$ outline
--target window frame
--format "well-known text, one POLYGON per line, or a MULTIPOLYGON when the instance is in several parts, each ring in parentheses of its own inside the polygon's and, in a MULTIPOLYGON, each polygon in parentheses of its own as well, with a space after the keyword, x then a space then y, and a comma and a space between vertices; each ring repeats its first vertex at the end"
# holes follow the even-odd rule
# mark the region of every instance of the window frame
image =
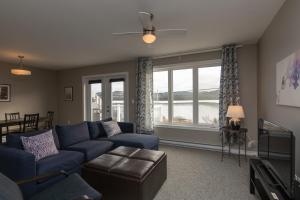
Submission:
POLYGON ((219 59, 214 59, 216 60, 211 60, 192 62, 179 63, 164 65, 158 65, 154 66, 153 71, 154 72, 164 71, 168 71, 168 96, 169 94, 168 103, 168 123, 158 123, 154 124, 155 127, 176 128, 183 129, 198 130, 213 131, 217 131, 219 127, 215 127, 207 125, 199 124, 199 120, 198 97, 199 99, 198 93, 199 95, 198 86, 198 68, 202 68, 211 67, 221 66, 221 60, 219 59), (181 124, 183 125, 177 124, 172 123, 173 117, 173 70, 180 70, 183 69, 192 69, 193 71, 193 122, 191 125, 181 124))

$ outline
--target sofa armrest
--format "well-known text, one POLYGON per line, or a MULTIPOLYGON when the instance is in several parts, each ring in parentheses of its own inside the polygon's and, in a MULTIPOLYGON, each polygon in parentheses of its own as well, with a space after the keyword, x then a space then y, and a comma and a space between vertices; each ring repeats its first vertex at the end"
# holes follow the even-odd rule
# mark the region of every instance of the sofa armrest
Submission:
MULTIPOLYGON (((24 150, 13 148, 8 147, 0 145, 0 162, 1 160, 0 168, 0 172, 2 173, 14 181, 19 180, 31 178, 36 176, 36 164, 34 155, 24 151, 24 150)), ((35 183, 28 183, 30 184, 25 184, 21 186, 21 189, 25 198, 26 198, 36 192, 36 188, 35 183)))
POLYGON ((1 162, 0 167, 0 172, 1 172, 10 178, 14 180, 17 180, 29 178, 36 176, 36 164, 34 155, 24 151, 24 150, 13 148, 2 146, 0 146, 0 158, 1 162))
POLYGON ((118 126, 119 125, 122 132, 123 133, 135 133, 135 124, 130 122, 118 122, 118 126))

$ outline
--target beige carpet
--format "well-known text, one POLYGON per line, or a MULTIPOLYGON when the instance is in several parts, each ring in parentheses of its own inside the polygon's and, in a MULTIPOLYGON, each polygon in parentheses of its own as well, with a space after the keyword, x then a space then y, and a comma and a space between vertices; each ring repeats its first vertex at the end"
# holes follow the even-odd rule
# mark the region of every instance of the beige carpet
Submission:
POLYGON ((248 163, 242 158, 241 167, 239 167, 237 157, 233 156, 229 157, 226 155, 223 162, 221 162, 221 154, 217 152, 167 146, 161 145, 160 150, 165 151, 168 157, 168 178, 156 196, 154 200, 255 200, 255 197, 249 193, 249 168, 248 163))

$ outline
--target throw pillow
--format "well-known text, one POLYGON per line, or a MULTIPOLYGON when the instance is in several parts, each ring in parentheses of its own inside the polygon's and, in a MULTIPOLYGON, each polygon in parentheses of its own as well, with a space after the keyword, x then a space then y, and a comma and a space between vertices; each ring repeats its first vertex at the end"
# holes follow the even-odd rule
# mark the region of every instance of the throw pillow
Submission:
POLYGON ((46 132, 41 134, 29 137, 27 137, 21 136, 22 143, 25 151, 31 153, 35 156, 35 160, 37 161, 41 159, 49 156, 54 155, 59 153, 57 149, 55 144, 54 139, 52 132, 52 130, 50 130, 46 132))
POLYGON ((105 122, 103 121, 101 122, 105 131, 107 135, 107 137, 112 137, 110 136, 116 135, 122 133, 122 132, 117 122, 113 121, 111 121, 105 122))

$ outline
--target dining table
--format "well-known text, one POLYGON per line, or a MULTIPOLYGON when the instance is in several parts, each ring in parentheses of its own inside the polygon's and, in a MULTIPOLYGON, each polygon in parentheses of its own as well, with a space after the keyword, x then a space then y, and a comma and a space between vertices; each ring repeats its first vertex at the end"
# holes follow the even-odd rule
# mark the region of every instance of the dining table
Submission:
MULTIPOLYGON (((24 118, 19 118, 21 119, 7 120, 0 120, 0 144, 2 144, 2 137, 5 135, 7 135, 7 133, 5 134, 3 134, 3 128, 9 127, 10 126, 23 125, 24 123, 24 118)), ((39 117, 39 123, 42 122, 46 122, 48 119, 48 117, 39 117)))

